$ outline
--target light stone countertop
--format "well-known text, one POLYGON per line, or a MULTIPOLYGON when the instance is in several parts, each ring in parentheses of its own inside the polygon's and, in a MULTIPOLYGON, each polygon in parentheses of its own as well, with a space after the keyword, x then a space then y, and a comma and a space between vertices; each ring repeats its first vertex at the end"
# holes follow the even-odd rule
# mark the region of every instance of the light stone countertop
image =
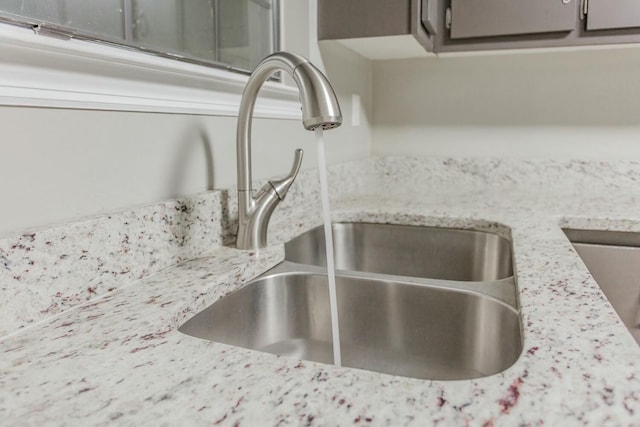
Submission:
POLYGON ((524 164, 499 161, 443 161, 427 168, 419 159, 394 158, 374 164, 377 178, 334 200, 332 213, 334 221, 365 221, 511 231, 524 334, 524 352, 513 366, 500 374, 470 381, 426 381, 285 358, 205 341, 181 334, 176 328, 186 319, 279 262, 284 255, 281 243, 321 222, 315 206, 286 210, 273 221, 270 231, 271 246, 257 254, 220 246, 203 256, 159 272, 0 340, 0 425, 14 425, 468 425, 489 426, 538 425, 640 425, 640 350, 560 229, 564 227, 640 232, 640 164, 573 163, 569 166, 541 162, 524 164))

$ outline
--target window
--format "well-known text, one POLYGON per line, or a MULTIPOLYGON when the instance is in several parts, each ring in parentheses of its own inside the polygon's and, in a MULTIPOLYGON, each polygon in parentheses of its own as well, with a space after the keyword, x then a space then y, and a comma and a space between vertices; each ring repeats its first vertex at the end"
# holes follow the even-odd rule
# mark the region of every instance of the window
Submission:
POLYGON ((40 31, 89 40, 96 40, 136 48, 157 54, 190 61, 218 65, 236 70, 249 71, 264 57, 278 48, 277 28, 278 24, 278 2, 274 0, 0 0, 0 18, 5 21, 30 26, 40 31))
MULTIPOLYGON (((72 108, 235 115, 246 76, 260 60, 270 53, 279 49, 279 0, 0 0, 0 104, 72 108)), ((268 82, 260 96, 267 100, 256 108, 256 117, 299 118, 296 89, 277 82, 268 82)))

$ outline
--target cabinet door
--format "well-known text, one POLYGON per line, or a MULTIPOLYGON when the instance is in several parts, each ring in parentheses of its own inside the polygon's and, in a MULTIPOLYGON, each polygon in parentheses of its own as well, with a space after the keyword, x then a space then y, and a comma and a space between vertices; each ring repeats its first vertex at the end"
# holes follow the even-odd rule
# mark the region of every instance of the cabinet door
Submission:
POLYGON ((587 26, 587 30, 621 29, 626 28, 640 27, 640 0, 588 0, 587 26))
POLYGON ((320 40, 371 37, 405 34, 411 33, 411 0, 318 0, 318 35, 320 40))
MULTIPOLYGON (((578 16, 579 0, 451 0, 451 28, 450 37, 453 39, 547 33, 552 32, 568 32, 575 29, 578 16)), ((601 0, 610 4, 613 0, 601 0)))

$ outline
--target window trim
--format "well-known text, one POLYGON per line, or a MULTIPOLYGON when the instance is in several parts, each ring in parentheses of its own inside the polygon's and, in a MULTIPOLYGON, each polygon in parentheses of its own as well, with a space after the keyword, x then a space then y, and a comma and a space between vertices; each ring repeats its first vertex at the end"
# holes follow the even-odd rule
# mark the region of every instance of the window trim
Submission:
MULTIPOLYGON (((134 50, 81 40, 60 38, 55 34, 41 32, 0 22, 0 105, 13 106, 187 114, 206 115, 237 116, 242 91, 248 79, 247 75, 218 68, 169 59, 134 50)), ((254 113, 255 118, 301 119, 298 89, 280 82, 268 81, 262 88, 254 113)))

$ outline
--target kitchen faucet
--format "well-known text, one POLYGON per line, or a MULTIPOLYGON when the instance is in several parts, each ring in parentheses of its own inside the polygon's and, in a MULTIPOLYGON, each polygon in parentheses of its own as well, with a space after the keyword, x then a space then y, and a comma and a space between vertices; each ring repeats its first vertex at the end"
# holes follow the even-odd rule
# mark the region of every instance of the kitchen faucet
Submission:
POLYGON ((282 201, 297 175, 302 161, 303 153, 301 149, 296 149, 293 165, 289 174, 284 179, 269 181, 254 195, 252 190, 251 167, 251 125, 253 112, 258 92, 265 81, 275 72, 284 71, 290 74, 297 85, 302 106, 302 121, 305 129, 314 130, 319 127, 326 130, 338 127, 342 122, 342 116, 336 96, 326 76, 305 58, 288 52, 277 52, 268 56, 258 64, 249 78, 241 98, 237 128, 237 160, 238 214, 239 220, 236 247, 240 249, 255 250, 266 246, 268 222, 276 206, 282 201))

